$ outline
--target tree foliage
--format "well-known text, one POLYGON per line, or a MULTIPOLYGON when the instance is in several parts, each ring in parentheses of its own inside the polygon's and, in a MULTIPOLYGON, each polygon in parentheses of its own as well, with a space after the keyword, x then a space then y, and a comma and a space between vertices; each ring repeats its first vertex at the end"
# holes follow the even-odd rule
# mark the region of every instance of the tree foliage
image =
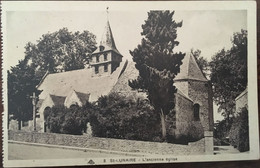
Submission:
POLYGON ((241 32, 234 33, 233 37, 231 41, 233 45, 230 50, 223 49, 213 56, 212 60, 210 63, 211 74, 210 76, 213 87, 214 99, 215 103, 219 106, 219 110, 226 119, 235 112, 235 99, 240 93, 246 89, 247 83, 247 30, 241 30, 241 32))
POLYGON ((8 73, 7 77, 8 85, 8 108, 9 116, 14 116, 11 118, 19 120, 19 128, 21 127, 20 122, 24 120, 26 121, 30 119, 32 119, 32 100, 30 97, 34 91, 38 96, 40 92, 36 90, 35 86, 38 84, 39 78, 35 77, 35 70, 28 66, 26 60, 21 60, 23 61, 19 61, 18 65, 11 67, 11 69, 8 73))
POLYGON ((42 76, 48 69, 50 73, 60 72, 63 71, 67 71, 84 68, 84 64, 88 61, 87 59, 89 54, 93 52, 96 48, 95 35, 87 31, 84 31, 81 33, 77 31, 76 33, 69 32, 67 28, 63 28, 53 33, 48 33, 43 35, 37 42, 37 44, 33 44, 29 42, 26 46, 25 57, 30 61, 31 67, 37 70, 42 76))
POLYGON ((49 113, 45 113, 44 116, 47 128, 50 132, 57 133, 80 135, 85 131, 86 131, 86 125, 88 121, 88 113, 85 112, 85 108, 84 107, 80 107, 75 105, 69 108, 67 108, 63 106, 56 106, 52 107, 50 111, 46 111, 49 113))
POLYGON ((153 112, 153 108, 147 102, 147 100, 139 100, 135 101, 126 97, 119 95, 115 93, 108 94, 110 95, 100 97, 97 102, 93 103, 87 102, 83 107, 75 106, 68 108, 61 106, 55 106, 50 110, 46 110, 45 115, 46 122, 47 128, 50 132, 56 133, 73 134, 79 135, 86 131, 86 126, 89 121, 91 126, 93 136, 110 138, 142 140, 149 140, 151 141, 156 140, 160 140, 159 136, 160 132, 158 125, 158 116, 153 112))
POLYGON ((133 56, 133 61, 136 62, 136 67, 139 72, 139 76, 137 80, 129 81, 129 85, 134 89, 141 89, 147 93, 150 102, 157 113, 161 115, 162 135, 163 139, 165 139, 166 133, 165 119, 165 115, 169 113, 170 110, 174 108, 174 93, 176 92, 176 88, 173 84, 173 80, 175 76, 179 73, 181 64, 185 54, 181 53, 174 53, 172 49, 180 43, 176 41, 177 35, 177 28, 182 26, 182 22, 177 23, 173 19, 174 12, 166 11, 149 11, 148 14, 148 18, 142 26, 143 31, 141 33, 142 36, 144 36, 140 45, 129 53, 133 56))
POLYGON ((153 114, 153 109, 146 100, 141 100, 139 99, 136 101, 123 96, 121 96, 115 93, 113 93, 107 96, 103 96, 98 99, 97 104, 93 109, 92 107, 92 113, 90 117, 90 121, 93 131, 94 136, 103 137, 124 139, 147 140, 155 140, 159 136, 158 124, 158 117, 154 112, 153 114))
POLYGON ((25 47, 25 58, 19 62, 16 66, 12 67, 8 72, 8 102, 9 114, 13 114, 14 119, 23 120, 28 120, 32 118, 32 106, 30 96, 35 90, 36 85, 38 84, 46 72, 48 71, 51 73, 73 70, 77 69, 84 68, 84 64, 88 61, 88 56, 96 47, 95 36, 91 33, 85 30, 83 33, 77 32, 73 33, 69 32, 67 28, 63 28, 53 33, 49 33, 45 34, 38 40, 36 44, 29 42, 25 47))
MULTIPOLYGON (((218 139, 221 143, 225 142, 225 141, 229 143, 233 146, 237 148, 240 152, 248 151, 249 149, 249 136, 248 111, 247 107, 243 107, 238 111, 236 116, 231 118, 228 120, 227 118, 219 122, 214 130, 214 137, 218 139), (229 141, 230 142, 226 141, 226 137, 229 137, 229 141)), ((222 145, 224 144, 220 144, 218 145, 222 145)))
POLYGON ((237 114, 239 114, 234 120, 232 126, 230 130, 230 143, 235 147, 241 152, 249 151, 249 132, 248 115, 248 111, 247 107, 243 107, 239 113, 237 114))

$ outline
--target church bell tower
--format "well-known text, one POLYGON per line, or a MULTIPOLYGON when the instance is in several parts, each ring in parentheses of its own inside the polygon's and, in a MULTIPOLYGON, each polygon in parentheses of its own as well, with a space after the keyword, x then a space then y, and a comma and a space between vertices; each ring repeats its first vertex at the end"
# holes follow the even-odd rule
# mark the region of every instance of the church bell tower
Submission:
POLYGON ((99 76, 112 74, 120 64, 121 61, 123 56, 120 54, 116 47, 114 39, 112 33, 109 21, 107 19, 107 22, 99 47, 92 53, 91 58, 90 64, 92 69, 92 76, 99 76))

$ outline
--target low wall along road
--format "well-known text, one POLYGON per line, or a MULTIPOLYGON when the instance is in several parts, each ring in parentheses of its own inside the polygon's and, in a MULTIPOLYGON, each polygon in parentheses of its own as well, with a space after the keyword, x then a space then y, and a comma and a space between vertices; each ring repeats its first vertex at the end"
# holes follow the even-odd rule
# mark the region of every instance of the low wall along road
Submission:
POLYGON ((196 142, 190 143, 188 145, 184 145, 165 143, 155 142, 141 141, 129 140, 106 138, 93 137, 78 135, 72 135, 49 133, 26 132, 18 131, 13 131, 9 130, 8 133, 8 140, 27 142, 33 143, 48 144, 57 145, 78 147, 85 148, 90 148, 97 149, 118 151, 127 152, 137 152, 155 154, 162 154, 166 155, 170 154, 179 155, 192 155, 205 154, 205 146, 204 138, 196 142))

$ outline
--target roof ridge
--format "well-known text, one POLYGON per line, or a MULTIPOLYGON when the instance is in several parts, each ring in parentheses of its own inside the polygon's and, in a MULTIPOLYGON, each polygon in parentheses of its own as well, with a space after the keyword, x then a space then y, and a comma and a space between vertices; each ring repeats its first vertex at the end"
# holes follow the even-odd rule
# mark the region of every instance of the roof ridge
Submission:
POLYGON ((201 69, 200 68, 198 64, 196 59, 192 53, 190 53, 190 54, 196 65, 194 66, 198 66, 197 67, 205 79, 208 80, 201 69))
POLYGON ((188 59, 187 64, 188 65, 187 70, 187 75, 189 78, 189 72, 190 68, 189 64, 190 66, 191 53, 188 53, 189 57, 186 59, 188 59))
POLYGON ((46 72, 40 81, 38 85, 36 85, 36 89, 38 89, 40 85, 41 85, 46 77, 50 74, 48 70, 46 72))
POLYGON ((47 75, 52 75, 63 74, 67 73, 71 72, 69 73, 73 72, 86 70, 86 68, 81 68, 83 69, 79 69, 67 71, 62 72, 50 73, 47 75))

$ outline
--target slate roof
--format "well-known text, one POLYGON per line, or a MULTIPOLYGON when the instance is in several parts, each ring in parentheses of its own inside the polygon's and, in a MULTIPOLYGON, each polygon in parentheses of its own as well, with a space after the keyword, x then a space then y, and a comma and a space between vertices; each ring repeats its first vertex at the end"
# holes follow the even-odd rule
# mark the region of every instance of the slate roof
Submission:
MULTIPOLYGON (((100 76, 92 77, 92 69, 84 69, 65 72, 52 74, 48 74, 45 78, 43 82, 39 85, 38 89, 43 91, 40 96, 40 99, 44 99, 48 94, 51 94, 55 102, 62 102, 64 98, 59 98, 59 96, 66 97, 71 90, 75 90, 78 96, 83 102, 86 100, 92 101, 96 101, 101 95, 106 95, 111 92, 119 92, 127 94, 130 93, 135 94, 128 84, 128 80, 136 79, 139 73, 135 66, 135 62, 121 62, 120 66, 112 74, 105 76, 100 76), (58 97, 53 97, 54 95, 58 97)), ((180 68, 180 73, 176 76, 175 81, 181 80, 185 80, 189 79, 201 81, 207 81, 207 80, 202 73, 197 64, 194 57, 190 54, 186 54, 183 60, 183 63, 180 68)), ((190 99, 189 97, 178 91, 178 93, 190 99)))
POLYGON ((190 101, 192 101, 193 103, 193 101, 188 95, 184 94, 181 90, 177 88, 177 94, 178 94, 184 97, 190 101))
MULTIPOLYGON (((106 26, 103 34, 102 37, 100 44, 100 46, 103 46, 104 48, 105 49, 101 52, 109 51, 111 50, 122 56, 118 50, 117 50, 113 36, 109 22, 110 21, 107 21, 107 25, 106 26)), ((92 53, 95 54, 100 52, 100 49, 98 48, 92 53)))
POLYGON ((75 91, 75 92, 82 103, 83 104, 87 103, 85 102, 88 101, 90 97, 90 93, 85 94, 87 93, 83 93, 75 91))
POLYGON ((174 80, 175 81, 182 80, 186 80, 191 79, 189 80, 206 81, 204 82, 208 81, 201 71, 194 57, 191 53, 186 53, 186 54, 183 60, 182 61, 183 63, 180 68, 180 73, 178 73, 174 80))
POLYGON ((65 96, 58 96, 50 94, 50 96, 52 100, 53 101, 55 106, 60 105, 64 105, 64 102, 66 98, 65 96))
MULTIPOLYGON (((138 75, 139 77, 139 73, 138 71, 135 67, 135 63, 133 62, 129 62, 126 68, 126 69, 122 74, 115 85, 111 91, 112 92, 116 92, 126 96, 135 97, 146 97, 146 94, 142 93, 144 92, 139 92, 135 90, 134 90, 128 85, 128 81, 130 80, 137 79, 138 75)), ((189 96, 185 95, 177 86, 177 94, 179 94, 184 97, 190 101, 192 101, 192 100, 189 96)))
POLYGON ((136 79, 138 77, 139 73, 137 69, 135 67, 135 63, 133 62, 129 62, 124 72, 125 73, 122 73, 116 84, 113 88, 111 92, 131 92, 132 90, 132 88, 128 85, 128 81, 131 80, 136 79))
POLYGON ((82 98, 88 95, 86 94, 90 94, 90 101, 96 101, 99 96, 103 95, 107 95, 113 87, 117 81, 122 70, 123 70, 125 62, 121 62, 119 67, 111 74, 104 76, 92 76, 92 69, 85 69, 69 71, 60 73, 48 74, 45 78, 44 80, 38 87, 39 90, 43 90, 39 97, 41 99, 45 99, 45 97, 49 94, 57 96, 61 96, 66 97, 71 90, 75 90, 81 98, 82 98))

